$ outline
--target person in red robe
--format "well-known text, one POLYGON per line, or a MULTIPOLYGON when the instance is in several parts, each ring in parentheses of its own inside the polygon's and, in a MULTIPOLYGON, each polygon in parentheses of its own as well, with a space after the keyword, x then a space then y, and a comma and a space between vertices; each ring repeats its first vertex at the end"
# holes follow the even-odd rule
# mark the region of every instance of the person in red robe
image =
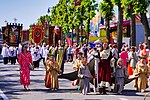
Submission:
POLYGON ((28 44, 26 41, 24 44, 23 42, 22 51, 19 55, 18 58, 18 62, 20 66, 20 84, 23 85, 24 85, 24 89, 28 91, 31 89, 29 89, 30 81, 30 71, 29 67, 28 67, 30 63, 33 64, 32 61, 32 57, 29 51, 27 51, 28 47, 27 43, 28 44))
POLYGON ((106 94, 106 90, 107 88, 110 92, 111 91, 111 87, 110 89, 111 83, 111 72, 110 61, 112 57, 112 54, 110 49, 109 48, 107 43, 104 43, 103 45, 103 49, 104 50, 100 51, 100 61, 98 65, 98 80, 100 89, 100 93, 105 94, 106 94))

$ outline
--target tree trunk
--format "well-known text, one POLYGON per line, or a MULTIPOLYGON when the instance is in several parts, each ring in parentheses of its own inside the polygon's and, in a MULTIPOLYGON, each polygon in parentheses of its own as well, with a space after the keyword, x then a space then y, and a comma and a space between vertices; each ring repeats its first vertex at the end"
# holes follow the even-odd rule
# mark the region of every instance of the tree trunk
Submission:
MULTIPOLYGON (((87 35, 88 33, 87 40, 87 45, 89 41, 90 28, 90 14, 88 16, 88 24, 87 22, 88 26, 87 35)), ((90 10, 90 6, 88 10, 90 12, 91 8, 90 10)))
POLYGON ((148 21, 146 14, 147 13, 142 13, 140 14, 141 16, 141 23, 143 24, 145 32, 145 41, 147 44, 150 49, 150 40, 149 42, 148 38, 150 35, 150 31, 148 21))
POLYGON ((71 42, 72 40, 72 47, 73 45, 73 40, 74 36, 73 35, 74 25, 72 23, 72 36, 71 34, 72 38, 71 42))
POLYGON ((118 19, 117 32, 117 39, 118 53, 122 52, 121 51, 122 45, 122 40, 123 26, 123 10, 121 6, 121 4, 119 4, 118 7, 118 19))
MULTIPOLYGON (((81 17, 81 44, 83 44, 83 19, 81 17)), ((84 14, 83 11, 83 7, 81 7, 81 16, 85 15, 84 14)))
POLYGON ((108 40, 108 45, 110 42, 110 22, 107 18, 106 20, 106 25, 105 23, 106 27, 106 37, 108 40))
POLYGON ((131 42, 131 46, 136 46, 136 26, 135 15, 133 13, 133 7, 131 5, 130 10, 130 17, 131 15, 130 24, 130 30, 131 42))

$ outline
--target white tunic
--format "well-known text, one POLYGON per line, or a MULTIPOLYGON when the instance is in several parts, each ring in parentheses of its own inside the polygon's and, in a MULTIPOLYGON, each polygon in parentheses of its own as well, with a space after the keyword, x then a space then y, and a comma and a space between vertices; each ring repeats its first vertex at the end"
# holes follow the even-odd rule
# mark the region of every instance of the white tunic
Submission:
POLYGON ((41 54, 43 58, 46 58, 47 56, 47 47, 44 47, 44 45, 41 49, 41 54))
POLYGON ((4 57, 9 57, 9 51, 8 47, 4 47, 3 46, 1 55, 4 57))

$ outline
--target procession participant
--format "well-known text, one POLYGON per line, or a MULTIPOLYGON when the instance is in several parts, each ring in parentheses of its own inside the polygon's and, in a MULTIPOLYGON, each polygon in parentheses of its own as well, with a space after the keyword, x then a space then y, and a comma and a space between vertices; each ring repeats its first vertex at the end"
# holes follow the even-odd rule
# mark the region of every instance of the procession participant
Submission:
POLYGON ((111 72, 110 61, 112 57, 112 54, 109 48, 107 43, 104 43, 103 45, 103 49, 100 53, 100 61, 98 65, 98 78, 100 90, 99 92, 103 94, 106 94, 106 88, 110 91, 111 91, 111 87, 110 89, 111 83, 111 72))
POLYGON ((39 64, 41 56, 40 57, 39 47, 37 47, 32 51, 35 51, 31 53, 32 55, 33 62, 34 66, 34 68, 39 68, 39 64))
POLYGON ((135 50, 136 48, 135 47, 131 47, 130 51, 128 55, 129 61, 128 71, 128 75, 132 75, 136 66, 136 64, 138 60, 135 50))
POLYGON ((41 49, 41 56, 43 61, 44 67, 46 65, 45 62, 47 54, 47 50, 46 43, 43 43, 43 45, 41 49))
MULTIPOLYGON (((77 58, 73 63, 73 69, 74 71, 78 71, 82 63, 83 56, 82 58, 83 53, 82 52, 78 52, 77 58)), ((71 85, 75 86, 79 84, 79 79, 77 79, 71 83, 73 84, 71 85)))
POLYGON ((81 62, 83 58, 82 55, 84 54, 82 52, 78 52, 77 59, 74 61, 73 66, 73 70, 78 71, 81 65, 81 62))
POLYGON ((150 55, 148 58, 148 62, 147 67, 148 65, 149 74, 150 76, 150 55))
POLYGON ((29 64, 32 64, 33 65, 32 61, 32 57, 30 52, 28 51, 27 50, 28 46, 28 42, 24 42, 22 46, 22 51, 19 55, 18 58, 18 62, 20 66, 20 84, 23 85, 24 85, 24 89, 28 91, 30 91, 29 87, 30 83, 30 73, 29 64))
POLYGON ((45 85, 47 88, 51 88, 53 90, 57 90, 59 88, 58 79, 58 74, 60 70, 59 69, 58 63, 54 60, 54 55, 52 54, 48 54, 48 57, 46 61, 46 74, 45 81, 45 85))
POLYGON ((71 62, 72 60, 72 46, 70 44, 69 47, 67 49, 67 61, 71 62))
POLYGON ((124 88, 124 78, 127 78, 128 76, 127 72, 126 71, 126 67, 124 67, 123 59, 119 58, 117 62, 116 70, 115 73, 116 71, 115 75, 115 79, 116 83, 115 81, 116 84, 115 85, 120 88, 118 90, 117 92, 118 94, 122 94, 122 92, 124 88))
POLYGON ((83 48, 84 56, 85 57, 87 58, 88 48, 87 49, 87 44, 84 44, 83 48))
POLYGON ((22 50, 22 46, 20 42, 19 44, 17 54, 18 56, 20 54, 22 50))
POLYGON ((138 90, 136 91, 144 92, 146 88, 146 85, 148 80, 147 80, 149 75, 148 70, 148 66, 146 64, 146 58, 144 57, 140 57, 141 59, 137 65, 135 70, 134 75, 138 77, 135 81, 134 87, 138 90))
POLYGON ((79 84, 81 89, 81 93, 84 95, 85 95, 90 92, 90 80, 92 77, 92 76, 87 65, 87 59, 85 58, 83 58, 81 62, 82 63, 78 71, 78 76, 80 79, 80 84, 79 84))
POLYGON ((118 65, 116 64, 119 56, 118 55, 118 50, 116 44, 113 44, 112 46, 112 50, 111 50, 113 58, 115 59, 115 66, 118 65))
POLYGON ((128 55, 127 48, 122 48, 121 51, 120 55, 119 53, 121 60, 122 58, 123 62, 124 67, 127 67, 127 63, 128 55))
POLYGON ((9 52, 9 50, 6 44, 5 43, 2 49, 1 55, 3 56, 4 64, 8 64, 9 52))
POLYGON ((16 63, 16 59, 17 53, 16 55, 17 51, 16 48, 11 46, 9 48, 9 55, 11 64, 15 64, 16 63))
POLYGON ((56 52, 57 56, 56 57, 56 61, 58 64, 61 72, 63 75, 64 69, 64 64, 66 61, 66 49, 67 48, 63 47, 62 41, 60 39, 58 42, 58 47, 55 48, 57 49, 56 52))

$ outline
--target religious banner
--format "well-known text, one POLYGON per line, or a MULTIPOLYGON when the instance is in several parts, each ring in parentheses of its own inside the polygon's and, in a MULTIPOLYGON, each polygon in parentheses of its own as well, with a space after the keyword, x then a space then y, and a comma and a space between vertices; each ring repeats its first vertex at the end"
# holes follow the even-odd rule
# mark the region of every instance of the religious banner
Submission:
POLYGON ((13 24, 15 23, 11 24, 12 23, 8 24, 7 23, 6 29, 4 34, 5 34, 7 39, 9 39, 5 42, 10 46, 18 46, 21 41, 21 36, 20 38, 21 34, 20 36, 22 29, 23 26, 19 24, 13 24), (8 35, 8 36, 7 37, 7 35, 8 35))
POLYGON ((8 28, 5 26, 3 27, 2 28, 3 39, 4 43, 8 43, 8 37, 9 39, 8 34, 8 28))
POLYGON ((32 39, 33 39, 35 43, 40 43, 44 38, 44 27, 40 25, 32 25, 32 39))
POLYGON ((21 42, 28 41, 29 41, 29 30, 23 30, 21 36, 21 42))

